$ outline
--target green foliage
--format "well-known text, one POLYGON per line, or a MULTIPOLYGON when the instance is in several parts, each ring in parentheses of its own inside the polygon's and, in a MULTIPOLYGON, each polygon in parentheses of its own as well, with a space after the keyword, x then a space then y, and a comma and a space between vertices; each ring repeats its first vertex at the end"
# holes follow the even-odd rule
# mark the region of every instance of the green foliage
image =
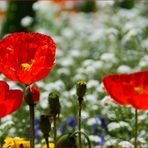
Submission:
POLYGON ((21 21, 23 17, 28 16, 34 17, 35 15, 34 10, 33 12, 32 7, 33 3, 37 0, 28 1, 14 0, 10 0, 8 4, 8 6, 6 14, 6 19, 3 25, 2 32, 3 36, 4 35, 8 33, 18 32, 23 31, 29 31, 28 28, 24 27, 21 25, 21 21))

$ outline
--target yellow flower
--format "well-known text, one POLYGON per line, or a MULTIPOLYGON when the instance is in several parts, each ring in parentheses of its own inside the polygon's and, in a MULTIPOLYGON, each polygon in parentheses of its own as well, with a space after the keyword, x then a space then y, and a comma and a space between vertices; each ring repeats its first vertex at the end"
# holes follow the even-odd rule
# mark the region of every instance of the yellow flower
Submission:
POLYGON ((29 141, 25 141, 23 138, 16 137, 14 138, 7 138, 4 140, 5 142, 2 148, 30 148, 30 144, 29 141))
MULTIPOLYGON (((49 147, 51 148, 55 148, 54 143, 49 143, 49 147)), ((42 148, 47 148, 47 146, 45 145, 43 145, 42 148)))

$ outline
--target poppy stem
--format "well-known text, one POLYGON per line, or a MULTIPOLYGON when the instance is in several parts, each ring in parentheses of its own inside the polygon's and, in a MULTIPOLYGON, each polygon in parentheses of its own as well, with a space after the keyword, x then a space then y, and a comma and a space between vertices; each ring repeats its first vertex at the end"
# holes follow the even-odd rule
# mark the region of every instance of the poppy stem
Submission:
POLYGON ((82 104, 82 100, 84 99, 79 99, 79 106, 78 110, 79 108, 78 113, 79 113, 78 118, 78 130, 80 131, 79 134, 79 148, 81 148, 81 116, 82 104))
POLYGON ((45 137, 46 144, 47 148, 49 148, 49 146, 48 137, 45 137))
POLYGON ((135 109, 135 139, 134 148, 137 148, 138 146, 137 140, 138 134, 138 111, 139 110, 135 109))
POLYGON ((56 148, 56 139, 57 135, 56 122, 56 115, 53 116, 54 129, 54 140, 55 148, 56 148))
POLYGON ((34 128, 34 105, 29 105, 30 115, 30 148, 34 148, 34 139, 35 135, 34 128))

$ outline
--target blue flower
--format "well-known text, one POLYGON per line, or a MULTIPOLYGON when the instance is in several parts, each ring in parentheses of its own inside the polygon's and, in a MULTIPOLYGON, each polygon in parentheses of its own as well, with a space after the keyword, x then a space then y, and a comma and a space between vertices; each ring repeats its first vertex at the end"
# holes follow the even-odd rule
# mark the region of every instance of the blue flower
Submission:
POLYGON ((95 122, 92 126, 94 132, 97 132, 95 133, 99 132, 98 124, 96 123, 95 122))
POLYGON ((100 145, 104 145, 105 142, 104 133, 101 133, 100 138, 100 145))
POLYGON ((69 118, 68 116, 67 123, 68 125, 73 128, 74 131, 76 128, 77 123, 76 122, 75 118, 70 116, 69 118))
POLYGON ((104 120, 101 116, 97 115, 96 118, 100 121, 102 128, 103 128, 107 130, 107 128, 106 124, 104 120))
POLYGON ((65 122, 62 122, 59 127, 59 130, 61 134, 66 134, 67 133, 66 124, 65 122))

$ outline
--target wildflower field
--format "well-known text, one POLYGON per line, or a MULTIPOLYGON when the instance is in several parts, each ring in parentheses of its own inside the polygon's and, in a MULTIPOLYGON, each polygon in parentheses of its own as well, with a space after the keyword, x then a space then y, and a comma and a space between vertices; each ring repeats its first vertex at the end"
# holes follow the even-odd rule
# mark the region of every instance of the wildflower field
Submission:
MULTIPOLYGON (((39 1, 33 4, 33 9, 36 14, 35 18, 31 18, 26 17, 21 23, 27 26, 32 21, 29 19, 34 19, 35 25, 31 27, 31 31, 40 33, 46 36, 51 36, 56 45, 56 52, 54 43, 48 41, 51 46, 46 50, 51 50, 48 56, 51 60, 47 63, 48 58, 44 59, 48 53, 41 48, 43 63, 39 54, 34 63, 33 59, 27 66, 25 61, 21 65, 28 73, 30 66, 35 65, 33 70, 31 71, 36 77, 30 74, 22 74, 19 70, 21 76, 19 78, 7 72, 9 69, 6 65, 1 68, 0 80, 6 81, 11 89, 19 89, 23 90, 25 88, 23 84, 27 84, 33 83, 40 89, 40 97, 35 104, 35 120, 34 124, 35 132, 35 144, 37 148, 41 148, 45 143, 44 137, 39 127, 40 121, 40 116, 49 112, 49 106, 48 97, 51 92, 56 91, 59 95, 60 109, 56 123, 57 125, 57 137, 66 134, 71 133, 78 129, 78 99, 79 95, 77 86, 79 81, 86 81, 86 92, 83 98, 83 102, 81 110, 81 131, 87 134, 91 142, 92 147, 123 147, 148 148, 148 70, 148 3, 144 2, 137 2, 132 9, 127 9, 116 7, 112 4, 100 3, 96 12, 89 13, 69 11, 60 11, 60 7, 47 1, 39 1), (135 83, 134 89, 137 94, 133 94, 133 90, 131 90, 128 83, 132 79, 135 83), (137 137, 136 141, 137 147, 135 145, 135 133, 137 137), (106 77, 107 75, 114 76, 114 78, 106 77), (134 123, 137 122, 137 130, 134 123), (123 85, 126 80, 127 85, 123 85), (137 113, 137 119, 134 117, 137 113), (9 80, 17 81, 14 82, 9 80)), ((0 133, 1 141, 8 137, 20 137, 28 140, 30 127, 29 114, 29 106, 23 101, 22 105, 18 110, 7 116, 0 118, 0 133)), ((9 66, 11 62, 17 63, 21 58, 16 59, 19 52, 13 60, 13 55, 8 57, 10 63, 1 60, 3 53, 0 56, 0 67, 2 62, 9 66)), ((88 147, 88 141, 82 136, 81 142, 84 147, 88 147)), ((48 140, 53 142, 54 132, 52 129, 49 134, 48 140)), ((3 35, 0 45, 1 49, 4 48, 3 41, 3 35)), ((28 53, 28 58, 33 53, 28 53)), ((15 43, 18 37, 14 37, 15 43)), ((45 37, 41 41, 45 43, 45 37)), ((35 40, 36 44, 41 43, 35 40)), ((0 87, 0 92, 4 91, 0 87)), ((51 123, 51 127, 55 126, 51 123)), ((35 35, 30 35, 30 38, 35 35)), ((0 106, 3 104, 0 101, 0 106)), ((21 48, 22 44, 18 46, 21 48)), ((25 53, 23 53, 25 60, 25 53)), ((81 93, 84 92, 82 88, 81 93)), ((24 43, 24 48, 26 48, 24 43)))

